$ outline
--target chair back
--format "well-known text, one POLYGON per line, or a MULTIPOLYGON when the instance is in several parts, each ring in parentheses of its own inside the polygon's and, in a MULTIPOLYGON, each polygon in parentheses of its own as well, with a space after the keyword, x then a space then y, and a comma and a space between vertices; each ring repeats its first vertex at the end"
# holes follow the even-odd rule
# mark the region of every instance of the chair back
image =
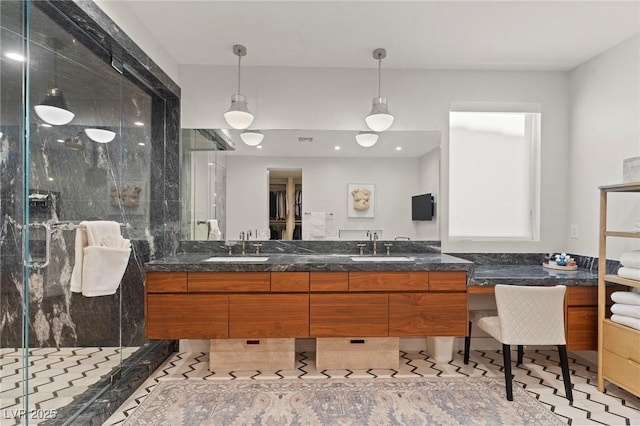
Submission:
POLYGON ((564 322, 564 299, 566 286, 543 287, 539 286, 527 286, 495 285, 495 296, 500 323, 502 343, 513 345, 566 345, 564 322))

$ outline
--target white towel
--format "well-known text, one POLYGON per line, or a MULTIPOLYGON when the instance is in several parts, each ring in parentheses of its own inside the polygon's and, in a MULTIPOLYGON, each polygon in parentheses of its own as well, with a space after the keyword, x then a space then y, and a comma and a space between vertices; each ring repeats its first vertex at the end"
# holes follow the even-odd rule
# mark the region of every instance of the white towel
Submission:
POLYGON ((617 271, 618 276, 629 279, 636 280, 640 280, 640 269, 636 268, 626 267, 622 267, 617 271))
POLYGON ((221 240, 222 235, 218 225, 218 220, 214 219, 206 220, 208 232, 208 240, 221 240))
POLYGON ((625 267, 636 268, 640 269, 640 249, 635 251, 627 252, 623 253, 620 257, 620 264, 625 267))
POLYGON ((614 303, 611 307, 611 312, 614 314, 622 315, 640 319, 640 305, 632 305, 628 304, 614 303))
POLYGON ((310 235, 313 237, 326 237, 326 212, 311 212, 310 215, 309 225, 310 231, 310 235))
POLYGON ((614 314, 610 317, 611 321, 624 325, 640 330, 640 319, 635 318, 627 316, 614 314))
POLYGON ((618 291, 611 294, 611 298, 613 302, 626 304, 631 305, 640 305, 640 293, 631 292, 623 291, 618 291))
POLYGON ((119 224, 111 221, 84 221, 80 223, 81 227, 76 230, 75 249, 75 262, 71 280, 71 292, 79 292, 88 297, 113 294, 116 292, 127 266, 130 253, 130 241, 121 237, 119 224))

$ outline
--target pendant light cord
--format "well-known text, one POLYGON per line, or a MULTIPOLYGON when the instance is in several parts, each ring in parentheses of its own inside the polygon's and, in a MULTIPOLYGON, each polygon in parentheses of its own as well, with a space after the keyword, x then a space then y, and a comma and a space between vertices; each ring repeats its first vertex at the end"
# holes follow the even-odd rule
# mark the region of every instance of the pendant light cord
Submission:
POLYGON ((241 93, 240 88, 241 90, 241 76, 240 72, 241 62, 241 55, 238 55, 238 90, 237 92, 239 96, 241 93))
POLYGON ((379 62, 379 76, 378 93, 378 97, 381 97, 381 63, 382 59, 379 58, 378 60, 379 62))

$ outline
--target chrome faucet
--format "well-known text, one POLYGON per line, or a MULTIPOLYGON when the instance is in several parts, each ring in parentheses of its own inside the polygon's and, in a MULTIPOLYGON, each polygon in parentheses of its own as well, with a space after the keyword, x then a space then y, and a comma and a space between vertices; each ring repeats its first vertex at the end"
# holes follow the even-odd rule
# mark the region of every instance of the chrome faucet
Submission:
POLYGON ((245 233, 246 232, 242 231, 240 232, 240 236, 239 236, 242 241, 242 251, 241 253, 243 257, 246 253, 245 252, 245 244, 246 242, 252 234, 252 233, 250 230, 245 233))
POLYGON ((373 233, 369 231, 368 230, 366 235, 370 238, 370 241, 372 241, 372 249, 373 255, 376 255, 377 253, 377 243, 378 237, 377 232, 373 232, 373 233))

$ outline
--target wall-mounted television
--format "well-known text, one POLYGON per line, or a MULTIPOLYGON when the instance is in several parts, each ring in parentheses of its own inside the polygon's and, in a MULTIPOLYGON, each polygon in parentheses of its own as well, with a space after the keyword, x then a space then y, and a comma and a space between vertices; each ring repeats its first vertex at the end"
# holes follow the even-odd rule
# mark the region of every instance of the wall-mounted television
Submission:
POLYGON ((412 196, 412 220, 417 221, 432 220, 435 214, 435 206, 434 197, 429 193, 420 195, 412 196))

